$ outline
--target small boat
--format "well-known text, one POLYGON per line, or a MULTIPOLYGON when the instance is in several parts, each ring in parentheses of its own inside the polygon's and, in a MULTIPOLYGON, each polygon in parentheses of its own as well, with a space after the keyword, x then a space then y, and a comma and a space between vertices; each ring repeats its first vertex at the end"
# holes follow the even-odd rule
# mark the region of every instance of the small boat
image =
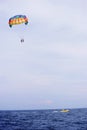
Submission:
POLYGON ((59 112, 69 112, 69 110, 67 109, 63 109, 59 112))

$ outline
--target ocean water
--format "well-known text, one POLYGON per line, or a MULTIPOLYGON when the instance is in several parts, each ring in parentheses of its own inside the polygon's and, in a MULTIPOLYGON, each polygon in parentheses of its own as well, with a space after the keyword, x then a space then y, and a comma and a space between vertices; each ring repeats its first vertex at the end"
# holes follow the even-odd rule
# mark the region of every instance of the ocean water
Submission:
POLYGON ((60 112, 60 109, 56 109, 58 110, 31 110, 27 111, 29 110, 21 111, 0 111, 0 130, 87 130, 87 109, 68 109, 71 111, 67 112, 60 112))

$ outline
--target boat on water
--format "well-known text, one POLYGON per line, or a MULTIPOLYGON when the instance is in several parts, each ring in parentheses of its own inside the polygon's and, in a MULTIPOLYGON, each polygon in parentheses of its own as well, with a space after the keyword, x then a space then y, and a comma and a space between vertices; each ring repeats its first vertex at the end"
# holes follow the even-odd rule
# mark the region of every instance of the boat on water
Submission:
POLYGON ((63 109, 59 112, 69 112, 71 110, 65 109, 63 109))

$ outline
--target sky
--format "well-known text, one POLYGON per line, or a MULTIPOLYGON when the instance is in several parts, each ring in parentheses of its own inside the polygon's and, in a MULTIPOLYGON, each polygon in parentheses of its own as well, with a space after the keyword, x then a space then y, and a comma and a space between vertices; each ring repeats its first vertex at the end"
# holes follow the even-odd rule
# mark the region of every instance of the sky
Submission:
POLYGON ((2 1, 0 0, 0 110, 18 110, 23 109, 27 110, 34 109, 50 109, 71 108, 87 108, 87 1, 85 0, 35 0, 4 0, 2 1), (11 29, 8 24, 9 18, 18 14, 22 14, 27 16, 29 20, 28 25, 20 24, 22 25, 14 25, 11 29), (21 43, 19 39, 24 38, 24 43, 21 43))

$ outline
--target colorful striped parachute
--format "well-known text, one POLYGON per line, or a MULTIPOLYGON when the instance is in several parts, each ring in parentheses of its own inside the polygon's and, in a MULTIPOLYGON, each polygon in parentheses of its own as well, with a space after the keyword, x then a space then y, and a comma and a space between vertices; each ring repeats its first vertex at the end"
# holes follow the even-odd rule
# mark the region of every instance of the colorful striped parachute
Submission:
POLYGON ((24 15, 16 15, 14 16, 9 19, 9 23, 8 23, 11 28, 13 24, 14 25, 25 23, 26 26, 28 23, 28 18, 24 15))

